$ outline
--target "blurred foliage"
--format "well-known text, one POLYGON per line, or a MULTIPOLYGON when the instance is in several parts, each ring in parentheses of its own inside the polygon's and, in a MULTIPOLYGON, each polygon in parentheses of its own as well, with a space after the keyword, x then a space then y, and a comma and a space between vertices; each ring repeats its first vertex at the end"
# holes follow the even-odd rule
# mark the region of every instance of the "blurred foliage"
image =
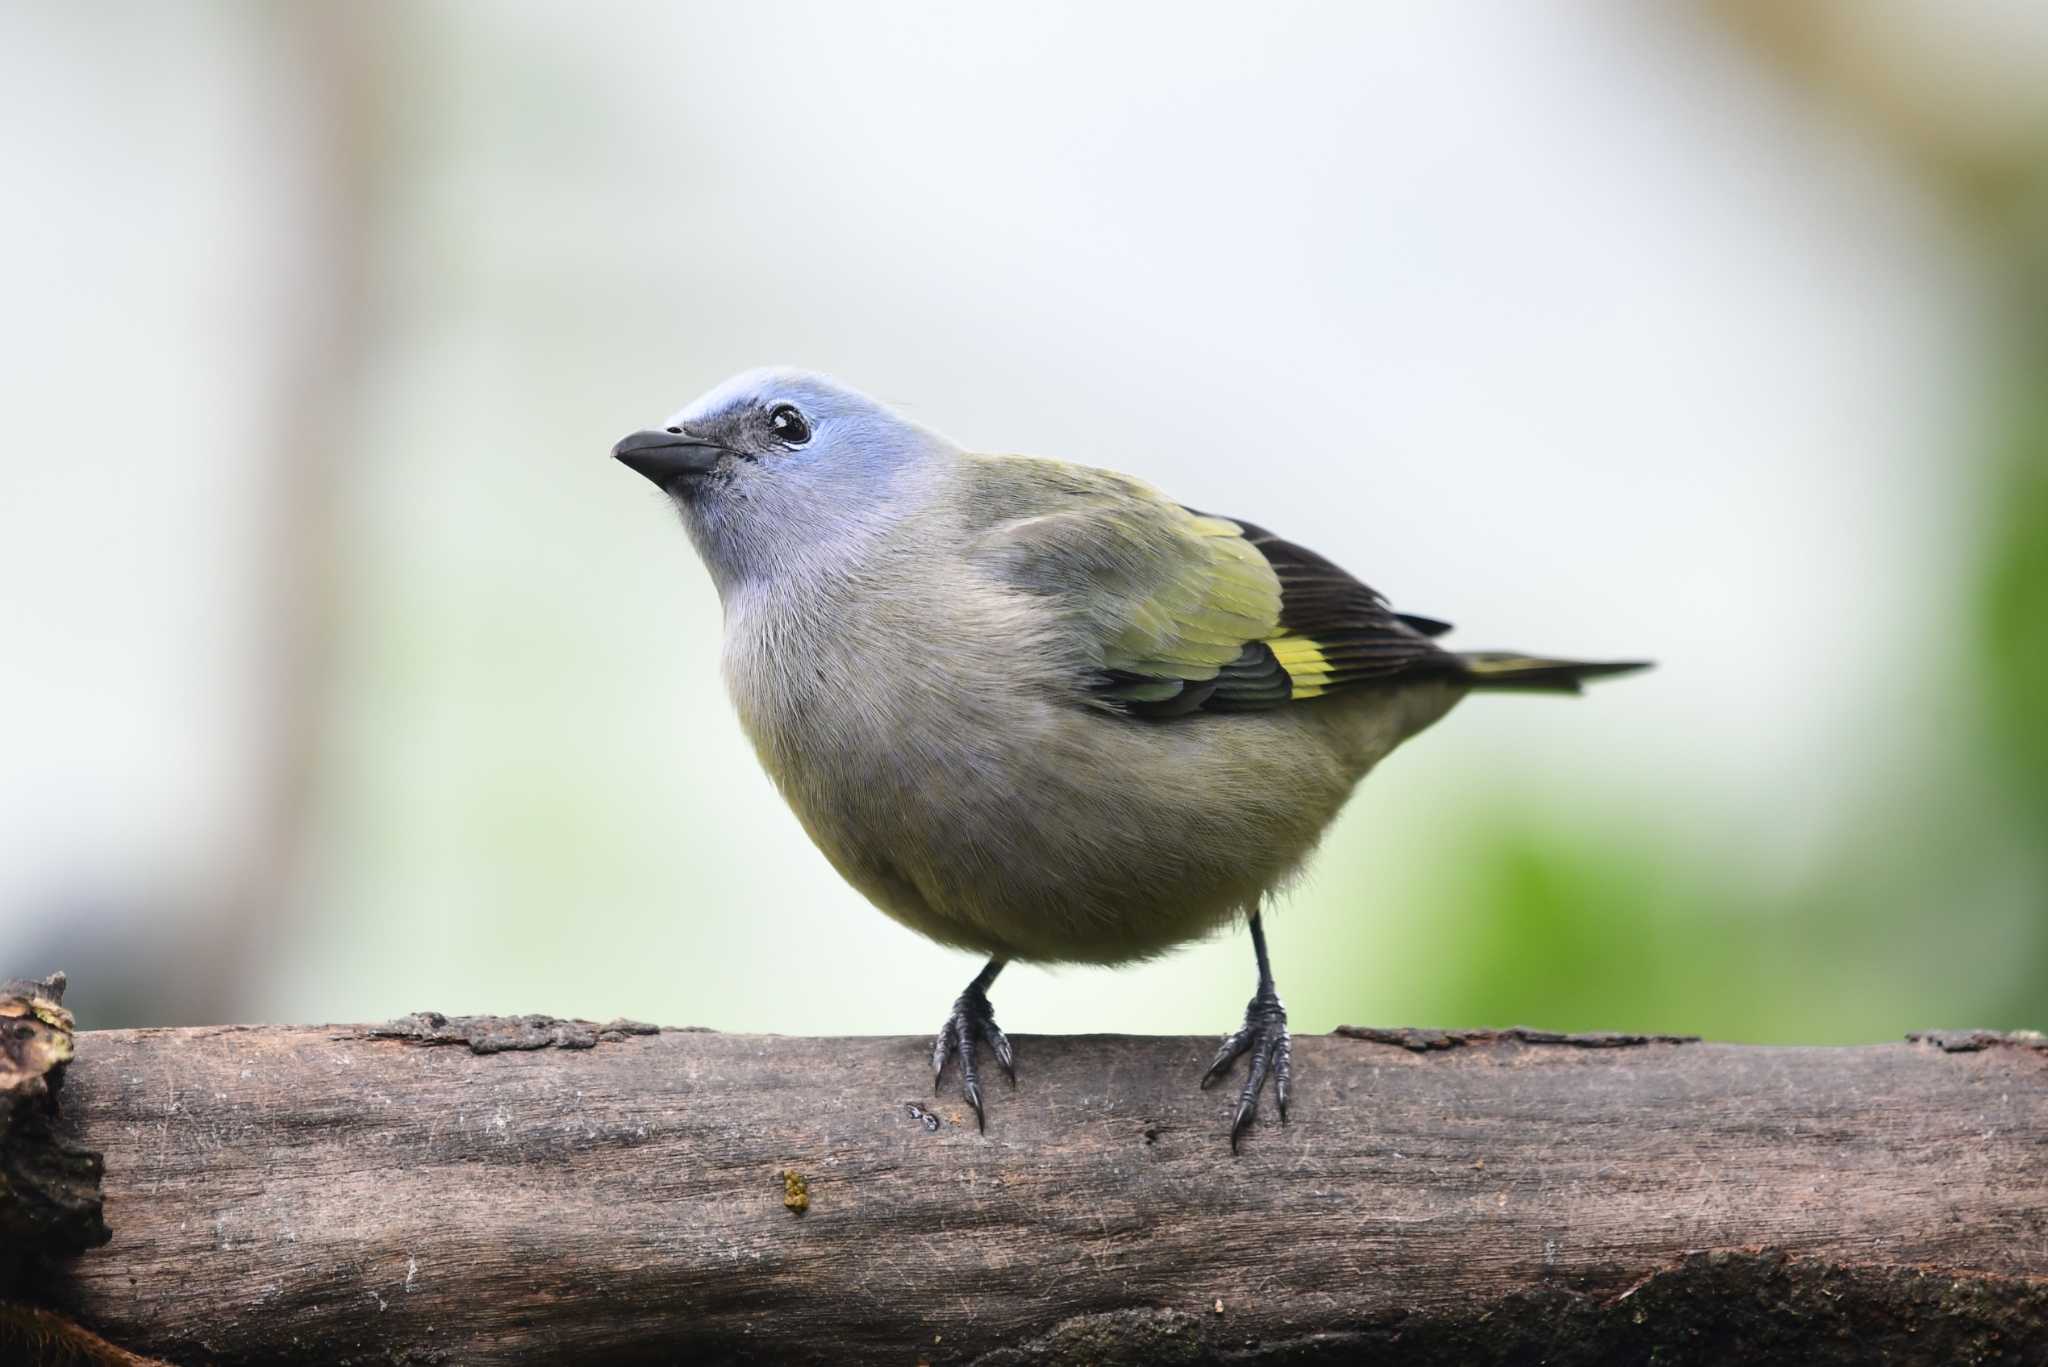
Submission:
MULTIPOLYGON (((1947 1024, 2020 1028, 2039 1023, 2038 972, 2014 961, 2015 947, 2043 941, 2007 877, 1977 877, 1987 865, 1979 844, 1930 819, 1912 830, 1861 833, 1831 852, 1821 869, 1788 887, 1748 866, 1738 854, 1703 864, 1697 851, 1668 848, 1623 821, 1597 827, 1547 824, 1509 812, 1451 844, 1450 877, 1431 899, 1449 919, 1440 938, 1442 983, 1377 1015, 1459 1023, 1526 1023, 1556 1029, 1677 1032, 1735 1041, 1823 1043, 1895 1038, 1908 1029, 1947 1024)), ((2040 890, 2039 873, 2020 887, 2040 890)))
MULTIPOLYGON (((2043 158, 2015 195, 2011 215, 2013 299, 2017 314, 2014 372, 2004 386, 2006 413, 1998 428, 2003 448, 1993 469, 1975 637, 1984 704, 1983 770, 2002 783, 2019 826, 2018 837, 2034 927, 2048 921, 2048 158, 2043 158)), ((2048 948, 2037 940, 2025 999, 2007 1003, 2014 1017, 2033 1011, 2032 1024, 2040 1026, 2041 988, 2048 983, 2048 948)))
POLYGON ((2048 843, 2048 337, 2041 338, 2019 385, 2009 453, 1995 482, 1979 620, 1990 759, 2030 808, 2044 843, 2048 843))
MULTIPOLYGON (((1901 662, 1968 695, 1957 714, 1975 723, 1912 768, 1912 791, 1878 791, 1802 878, 1787 884, 1750 867, 1738 849, 1710 859, 1697 847, 1676 848, 1616 813, 1596 825, 1578 812, 1568 825, 1518 806, 1483 816, 1447 846, 1449 871, 1427 899, 1447 921, 1437 946, 1446 980, 1386 1006, 1385 1019, 1534 1024, 1557 1029, 1691 1032, 1723 1040, 1849 1042, 1930 1026, 2042 1027, 2048 1015, 2048 639, 2048 313, 2022 308, 2012 383, 1986 387, 2000 408, 1987 426, 1996 449, 1988 453, 1982 560, 1956 588, 1954 657, 1901 662)), ((2015 299, 2048 301, 2048 224, 2007 257, 2021 276, 2015 299)))

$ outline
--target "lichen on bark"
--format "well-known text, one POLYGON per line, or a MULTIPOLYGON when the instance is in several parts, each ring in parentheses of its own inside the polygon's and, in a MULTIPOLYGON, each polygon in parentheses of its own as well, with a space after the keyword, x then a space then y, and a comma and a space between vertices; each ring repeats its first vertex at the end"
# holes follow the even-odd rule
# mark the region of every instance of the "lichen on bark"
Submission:
POLYGON ((111 1236, 103 1218, 100 1185, 104 1167, 100 1155, 56 1132, 54 1126, 65 1067, 73 1056, 74 1021, 61 1004, 66 980, 60 972, 42 980, 0 981, 0 1298, 5 1296, 22 1275, 30 1259, 46 1254, 77 1252, 106 1243, 111 1236))

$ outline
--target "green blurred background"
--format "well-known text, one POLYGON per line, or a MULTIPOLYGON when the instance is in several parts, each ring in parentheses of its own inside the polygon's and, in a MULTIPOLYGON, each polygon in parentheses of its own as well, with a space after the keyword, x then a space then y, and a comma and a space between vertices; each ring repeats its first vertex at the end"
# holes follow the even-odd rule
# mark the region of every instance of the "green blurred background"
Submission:
MULTIPOLYGON (((419 1008, 551 1012, 782 1032, 929 1032, 974 965, 885 921, 836 880, 759 773, 720 692, 716 599, 668 510, 607 449, 738 368, 788 362, 831 371, 967 443, 1111 465, 1314 546, 1473 646, 1658 658, 1660 670, 1569 700, 1476 698, 1369 779, 1272 925, 1279 982, 1300 1030, 1353 1022, 1684 1031, 1737 1040, 1850 1042, 1936 1025, 2048 1025, 2048 7, 2016 0, 1376 5, 69 4, 0 6, 6 410, 0 505, 0 972, 69 971, 84 1024, 377 1018, 419 1008)), ((1232 934, 1128 971, 1014 969, 996 998, 1011 1031, 1222 1031, 1252 987, 1249 948, 1232 934)))

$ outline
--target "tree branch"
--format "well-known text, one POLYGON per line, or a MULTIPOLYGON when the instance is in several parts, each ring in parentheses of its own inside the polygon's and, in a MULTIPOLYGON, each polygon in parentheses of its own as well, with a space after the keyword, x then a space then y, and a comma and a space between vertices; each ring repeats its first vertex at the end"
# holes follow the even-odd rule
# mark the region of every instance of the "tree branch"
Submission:
POLYGON ((1297 1040, 1292 1123, 1259 1122, 1234 1161, 1225 1140, 1231 1097, 1194 1089, 1212 1043, 1183 1038, 1020 1037, 1020 1087, 995 1086, 986 1138, 951 1089, 932 1099, 923 1039, 757 1037, 525 1018, 451 1021, 428 1013, 390 1026, 112 1031, 79 1035, 63 1126, 104 1153, 113 1244, 54 1265, 26 1294, 128 1350, 182 1363, 865 1362, 1598 1363, 1767 1361, 1932 1363, 2048 1361, 2048 1052, 2032 1039, 1969 1035, 1854 1049, 1737 1047, 1634 1037, 1347 1030, 1297 1040))

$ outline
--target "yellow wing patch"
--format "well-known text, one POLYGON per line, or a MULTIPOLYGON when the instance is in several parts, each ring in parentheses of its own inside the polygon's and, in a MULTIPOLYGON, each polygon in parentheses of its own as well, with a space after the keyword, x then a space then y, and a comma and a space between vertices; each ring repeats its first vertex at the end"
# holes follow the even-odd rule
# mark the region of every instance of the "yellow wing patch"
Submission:
POLYGON ((1299 636, 1281 636, 1265 642, 1290 680, 1292 697, 1307 698, 1317 696, 1326 690, 1332 675, 1332 666, 1319 645, 1310 638, 1299 636))
MULTIPOLYGON (((1265 643, 1289 677, 1291 697, 1297 698, 1315 697, 1326 691, 1333 673, 1332 665, 1316 642, 1305 636, 1282 635, 1266 639, 1265 643)), ((1236 523, 1217 517, 1197 516, 1193 524, 1198 534, 1219 539, 1228 558, 1266 569, 1265 559, 1251 544, 1243 539, 1242 528, 1236 523)), ((1211 590, 1212 601, 1220 599, 1225 591, 1220 585, 1211 590)), ((1258 608, 1267 609, 1268 603, 1261 601, 1258 608)))

